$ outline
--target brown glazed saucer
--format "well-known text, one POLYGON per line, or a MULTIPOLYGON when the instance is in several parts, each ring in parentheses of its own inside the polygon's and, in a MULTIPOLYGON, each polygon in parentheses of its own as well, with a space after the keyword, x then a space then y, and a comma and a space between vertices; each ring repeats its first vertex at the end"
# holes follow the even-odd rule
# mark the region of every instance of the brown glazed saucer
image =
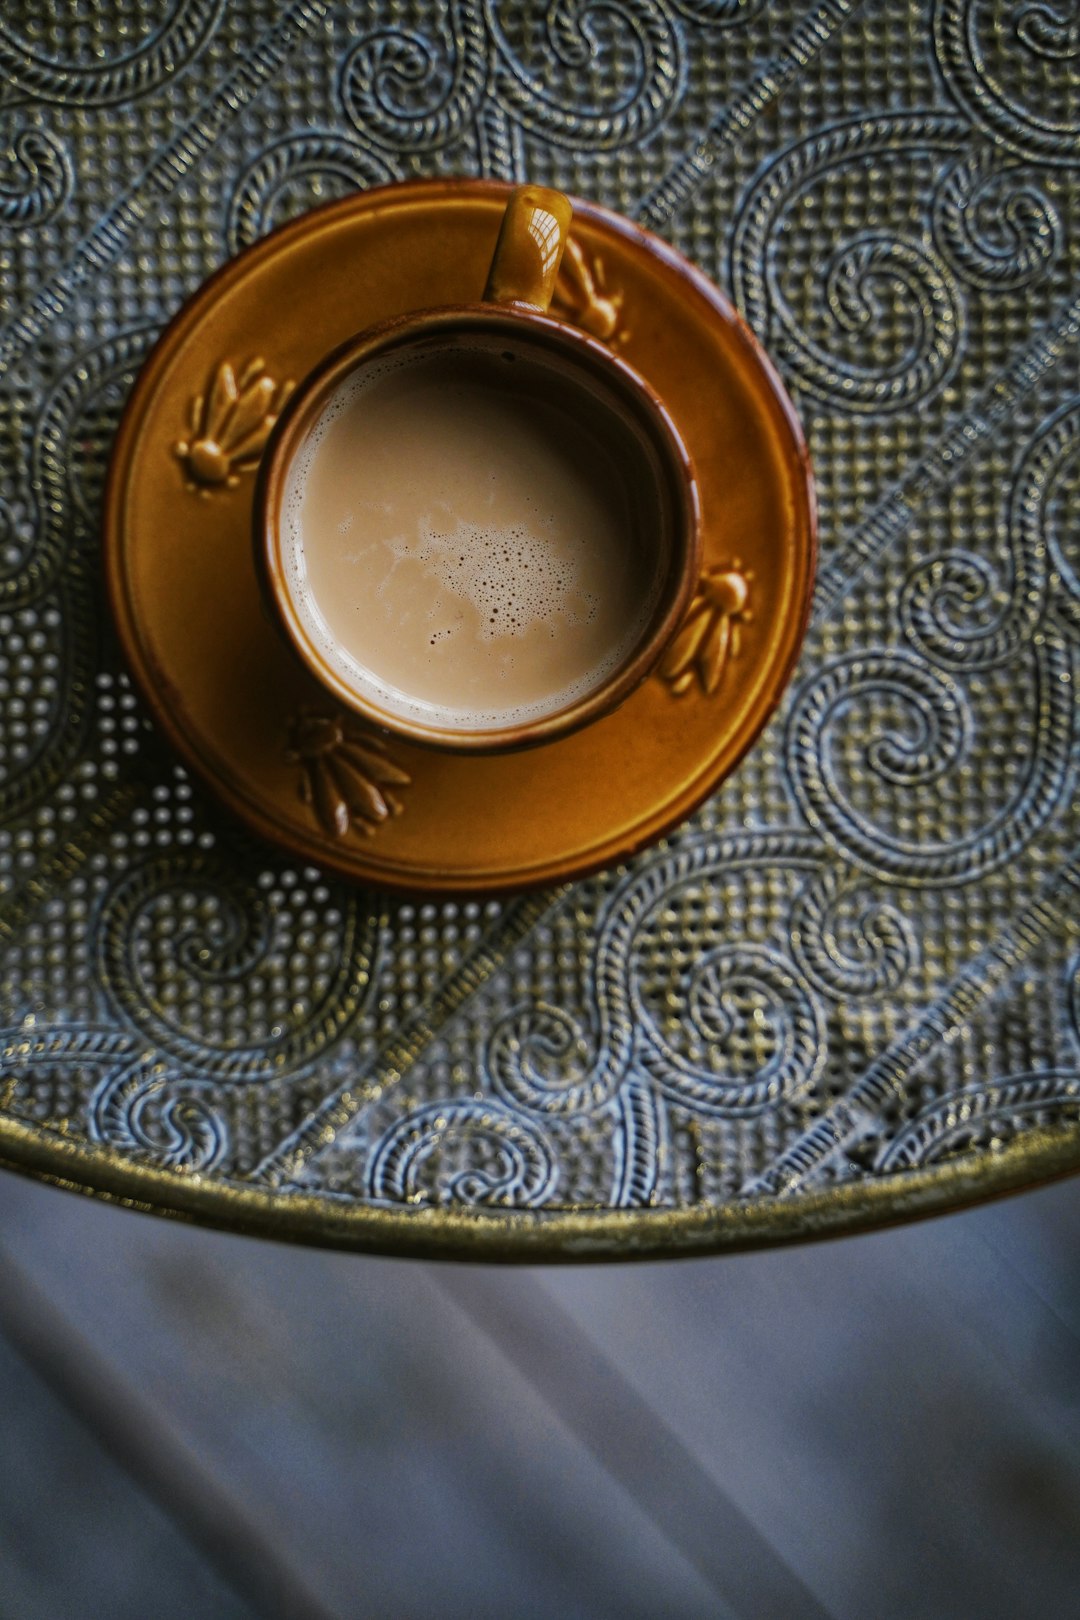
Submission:
POLYGON ((378 738, 336 705, 296 660, 264 612, 250 539, 254 468, 289 387, 351 334, 397 313, 479 297, 510 188, 488 181, 432 179, 367 191, 312 212, 264 239, 219 271, 178 314, 152 352, 132 392, 115 444, 105 502, 104 556, 107 585, 123 646, 143 696, 182 759, 258 834, 359 882, 412 891, 495 891, 566 880, 628 857, 685 819, 726 776, 763 728, 791 672, 803 637, 813 582, 816 543, 813 489, 806 448, 793 407, 762 350, 721 293, 672 248, 609 210, 575 199, 572 233, 553 310, 611 345, 645 377, 666 404, 696 464, 704 522, 704 572, 684 624, 655 673, 614 713, 562 740, 521 753, 469 758, 378 738))

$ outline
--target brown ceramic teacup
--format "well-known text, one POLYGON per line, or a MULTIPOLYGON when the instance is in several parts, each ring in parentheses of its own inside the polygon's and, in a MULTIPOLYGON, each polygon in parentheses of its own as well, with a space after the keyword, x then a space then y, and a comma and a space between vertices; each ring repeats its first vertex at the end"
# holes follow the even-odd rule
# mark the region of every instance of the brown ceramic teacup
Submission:
POLYGON ((496 751, 549 741, 582 726, 620 704, 656 664, 685 615, 700 570, 701 542, 697 491, 688 455, 668 413, 643 379, 601 343, 547 313, 572 212, 562 194, 526 185, 510 195, 482 303, 417 312, 370 328, 329 355, 293 393, 276 426, 260 467, 254 513, 256 563, 270 608, 306 667, 337 699, 372 723, 408 739, 458 751, 496 751))

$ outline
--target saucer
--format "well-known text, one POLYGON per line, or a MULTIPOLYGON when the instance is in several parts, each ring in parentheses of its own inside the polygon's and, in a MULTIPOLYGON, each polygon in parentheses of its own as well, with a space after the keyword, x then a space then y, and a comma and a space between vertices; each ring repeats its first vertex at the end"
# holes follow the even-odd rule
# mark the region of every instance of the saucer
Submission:
POLYGON ((497 182, 430 179, 367 191, 309 213, 251 247, 211 278, 168 326, 137 380, 116 438, 106 495, 103 544, 106 579, 121 641, 144 700, 185 763, 258 834, 358 882, 409 891, 495 891, 563 881, 624 859, 675 827, 715 789, 756 738, 779 699, 801 646, 813 584, 816 518, 807 451, 793 407, 767 358, 724 296, 672 248, 613 212, 578 200, 554 311, 612 344, 655 388, 676 421, 696 466, 704 519, 704 570, 687 618, 660 667, 617 711, 568 738, 524 753, 482 757, 456 756, 373 736, 339 709, 298 663, 265 614, 255 576, 250 529, 254 467, 288 391, 326 352, 358 331, 393 314, 480 297, 509 188, 497 182))

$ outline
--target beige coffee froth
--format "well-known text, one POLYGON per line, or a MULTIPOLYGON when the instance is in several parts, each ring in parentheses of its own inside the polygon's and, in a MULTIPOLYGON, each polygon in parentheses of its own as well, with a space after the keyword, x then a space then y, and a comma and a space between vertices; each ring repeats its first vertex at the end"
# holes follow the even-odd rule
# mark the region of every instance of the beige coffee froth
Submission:
POLYGON ((283 510, 283 545, 293 599, 306 632, 336 675, 392 713, 458 729, 495 729, 549 713, 597 686, 632 651, 656 599, 658 566, 650 531, 659 521, 647 472, 649 449, 626 420, 578 387, 570 392, 556 362, 494 344, 424 347, 377 363, 343 385, 323 411, 290 472, 283 510))

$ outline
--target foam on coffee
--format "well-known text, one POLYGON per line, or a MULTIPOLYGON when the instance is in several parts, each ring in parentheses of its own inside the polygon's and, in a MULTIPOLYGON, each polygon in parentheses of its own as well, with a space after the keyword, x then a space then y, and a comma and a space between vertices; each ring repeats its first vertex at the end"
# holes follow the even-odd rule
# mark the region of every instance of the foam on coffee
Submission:
POLYGON ((600 685, 631 653, 653 611, 661 584, 655 534, 659 522, 655 453, 642 431, 596 387, 588 393, 577 374, 570 393, 560 359, 496 338, 469 336, 417 346, 369 364, 330 398, 292 462, 282 508, 282 553, 294 605, 305 632, 336 676, 392 714, 456 730, 498 730, 557 710, 600 685))

